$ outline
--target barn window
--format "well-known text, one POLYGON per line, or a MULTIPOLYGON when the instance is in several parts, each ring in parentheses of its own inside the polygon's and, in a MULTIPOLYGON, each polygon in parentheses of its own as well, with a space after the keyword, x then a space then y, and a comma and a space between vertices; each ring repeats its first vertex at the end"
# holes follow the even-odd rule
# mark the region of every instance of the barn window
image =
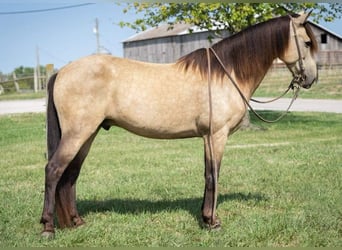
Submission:
POLYGON ((327 44, 327 34, 321 34, 321 43, 323 44, 327 44))

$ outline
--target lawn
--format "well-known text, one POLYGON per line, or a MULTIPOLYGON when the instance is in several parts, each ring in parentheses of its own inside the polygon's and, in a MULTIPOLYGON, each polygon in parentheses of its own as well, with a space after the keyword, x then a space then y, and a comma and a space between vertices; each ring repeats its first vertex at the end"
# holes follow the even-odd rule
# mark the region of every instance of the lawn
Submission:
MULTIPOLYGON (((259 130, 239 131, 229 139, 222 164, 219 186, 218 212, 223 227, 218 231, 209 231, 201 227, 200 212, 204 184, 203 175, 203 147, 201 139, 173 140, 155 140, 138 137, 114 126, 110 131, 101 130, 83 167, 78 183, 78 193, 77 202, 79 211, 87 223, 83 226, 74 230, 57 230, 55 240, 48 241, 40 238, 41 226, 39 222, 43 202, 45 154, 45 118, 43 114, 0 116, 0 247, 18 246, 22 247, 59 246, 245 246, 342 246, 342 114, 291 112, 280 122, 272 125, 262 124, 252 117, 253 123, 264 128, 259 130)), ((269 119, 276 117, 277 112, 261 112, 269 119)))
POLYGON ((0 96, 0 101, 15 100, 22 100, 33 99, 42 98, 46 97, 46 90, 41 90, 43 91, 36 92, 36 93, 32 91, 22 92, 16 93, 18 92, 13 92, 2 94, 0 96))

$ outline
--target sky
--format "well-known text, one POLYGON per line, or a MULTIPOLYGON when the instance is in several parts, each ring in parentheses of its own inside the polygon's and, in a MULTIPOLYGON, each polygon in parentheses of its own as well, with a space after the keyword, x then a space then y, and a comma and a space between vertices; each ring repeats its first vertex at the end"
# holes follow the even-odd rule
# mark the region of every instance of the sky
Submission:
MULTIPOLYGON (((99 23, 100 45, 113 55, 123 57, 123 52, 122 42, 136 33, 134 30, 127 28, 121 28, 118 24, 120 21, 131 22, 137 18, 134 12, 123 13, 122 9, 126 6, 125 2, 118 6, 114 1, 98 1, 93 4, 87 4, 89 1, 66 1, 56 0, 52 1, 36 0, 0 0, 0 72, 5 73, 10 73, 18 66, 33 67, 37 64, 37 50, 39 55, 39 61, 40 65, 53 64, 55 68, 59 68, 71 61, 75 60, 81 57, 96 53, 97 46, 96 37, 94 30, 96 17, 99 23), (55 8, 70 7, 69 8, 40 12, 18 14, 5 14, 8 12, 12 12, 38 10, 55 8)), ((330 23, 321 22, 320 24, 338 35, 342 36, 342 18, 330 23)))
POLYGON ((123 14, 122 10, 126 4, 120 6, 113 2, 105 2, 77 7, 51 11, 33 13, 5 15, 1 13, 6 12, 47 9, 50 8, 56 8, 88 3, 85 1, 64 1, 60 3, 62 1, 35 1, 29 0, 23 1, 9 0, 7 4, 0 1, 0 71, 4 73, 12 72, 15 68, 22 65, 32 67, 36 66, 37 50, 38 46, 39 58, 40 65, 45 65, 51 63, 57 68, 81 57, 95 53, 97 48, 96 36, 94 30, 96 17, 99 24, 100 44, 113 55, 123 57, 122 41, 136 33, 133 29, 119 27, 118 23, 121 21, 131 21, 135 20, 135 15, 131 13, 123 14))

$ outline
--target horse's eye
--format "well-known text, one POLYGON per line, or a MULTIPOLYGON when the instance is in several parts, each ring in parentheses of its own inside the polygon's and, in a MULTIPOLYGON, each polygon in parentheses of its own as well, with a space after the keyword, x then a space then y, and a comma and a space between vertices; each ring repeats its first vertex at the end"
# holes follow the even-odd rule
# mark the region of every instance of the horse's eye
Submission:
POLYGON ((309 48, 310 47, 312 46, 312 42, 311 41, 307 41, 306 43, 305 41, 305 47, 309 48))

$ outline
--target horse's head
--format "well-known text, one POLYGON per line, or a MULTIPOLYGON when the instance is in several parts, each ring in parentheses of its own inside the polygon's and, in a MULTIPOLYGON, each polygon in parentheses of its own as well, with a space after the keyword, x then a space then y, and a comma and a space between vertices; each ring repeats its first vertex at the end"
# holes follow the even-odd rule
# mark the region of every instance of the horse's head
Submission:
POLYGON ((315 53, 317 50, 317 43, 315 39, 314 35, 309 26, 307 22, 307 19, 310 13, 304 14, 305 13, 294 16, 290 16, 289 43, 287 48, 284 54, 280 59, 285 62, 287 66, 292 73, 294 77, 294 81, 297 82, 300 86, 308 89, 317 79, 318 75, 317 70, 317 66, 315 58, 315 53))

